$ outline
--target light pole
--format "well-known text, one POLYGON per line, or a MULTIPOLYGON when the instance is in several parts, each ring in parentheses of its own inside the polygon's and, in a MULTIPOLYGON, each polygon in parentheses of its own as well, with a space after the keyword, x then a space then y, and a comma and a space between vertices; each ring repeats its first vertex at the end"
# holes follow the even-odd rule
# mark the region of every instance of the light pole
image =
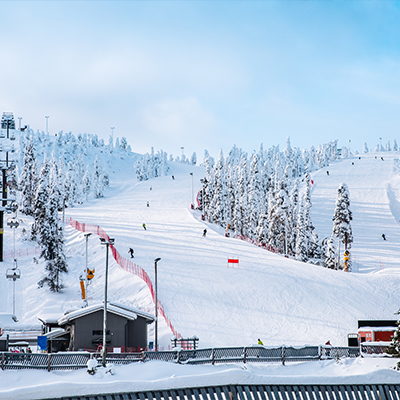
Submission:
POLYGON ((86 290, 85 297, 85 306, 88 306, 88 239, 90 235, 91 237, 91 233, 85 233, 84 236, 86 240, 86 249, 85 272, 86 276, 85 277, 85 292, 86 290))
POLYGON ((158 297, 157 278, 157 264, 161 259, 162 258, 157 258, 153 261, 155 262, 155 312, 156 316, 155 325, 155 351, 158 351, 158 297))
POLYGON ((45 116, 46 120, 46 135, 48 132, 48 120, 49 116, 45 116))
POLYGON ((194 198, 193 183, 193 174, 192 172, 190 173, 192 180, 192 204, 191 202, 192 206, 193 211, 195 207, 194 206, 194 198))
POLYGON ((181 147, 182 153, 182 157, 184 154, 184 147, 181 147))
POLYGON ((382 147, 381 140, 382 142, 382 138, 381 137, 379 138, 380 142, 380 147, 379 151, 381 151, 382 147))
POLYGON ((108 260, 109 246, 114 244, 115 239, 110 238, 107 240, 103 238, 100 238, 101 243, 102 245, 106 245, 106 259, 105 282, 105 292, 104 296, 103 327, 103 336, 102 359, 102 364, 104 368, 106 365, 106 340, 107 318, 107 296, 108 274, 108 260))

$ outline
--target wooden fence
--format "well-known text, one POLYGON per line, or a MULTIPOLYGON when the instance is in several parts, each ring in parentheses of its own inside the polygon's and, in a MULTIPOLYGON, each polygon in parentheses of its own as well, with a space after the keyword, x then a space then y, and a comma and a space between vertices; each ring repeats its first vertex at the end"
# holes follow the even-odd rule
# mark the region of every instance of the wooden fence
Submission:
MULTIPOLYGON (((334 347, 330 346, 280 347, 255 346, 251 347, 211 348, 191 350, 185 350, 181 349, 168 351, 146 351, 135 353, 107 353, 107 362, 118 364, 126 364, 156 360, 185 364, 211 364, 241 362, 239 363, 257 362, 272 363, 276 362, 280 363, 314 361, 326 359, 354 358, 364 354, 372 354, 364 352, 357 347, 334 347)), ((66 370, 86 368, 89 358, 96 357, 101 360, 100 354, 84 352, 53 353, 49 354, 41 353, 20 353, 2 352, 0 358, 1 369, 25 369, 66 370)))

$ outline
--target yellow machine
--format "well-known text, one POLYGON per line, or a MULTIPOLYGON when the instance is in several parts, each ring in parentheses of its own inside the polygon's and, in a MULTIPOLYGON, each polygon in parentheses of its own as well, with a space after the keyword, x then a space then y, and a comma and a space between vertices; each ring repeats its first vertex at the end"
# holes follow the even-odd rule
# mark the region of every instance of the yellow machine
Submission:
POLYGON ((88 269, 87 275, 87 279, 90 280, 94 278, 95 269, 92 270, 88 269))
POLYGON ((80 280, 80 284, 82 295, 82 299, 85 300, 86 300, 86 296, 85 283, 83 279, 80 280))
POLYGON ((347 250, 345 250, 344 255, 344 259, 343 268, 345 272, 348 272, 348 264, 350 257, 350 252, 347 250))

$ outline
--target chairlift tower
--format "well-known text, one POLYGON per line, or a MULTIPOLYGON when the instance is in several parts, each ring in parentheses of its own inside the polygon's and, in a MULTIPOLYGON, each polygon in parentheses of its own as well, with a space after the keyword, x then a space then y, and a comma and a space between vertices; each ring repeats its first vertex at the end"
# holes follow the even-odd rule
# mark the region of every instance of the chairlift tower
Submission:
POLYGON ((12 230, 13 228, 13 250, 14 262, 13 260, 14 265, 13 268, 11 268, 7 269, 6 274, 6 278, 13 281, 13 314, 15 315, 16 309, 15 311, 16 305, 16 295, 15 284, 17 280, 21 278, 21 273, 19 269, 18 268, 17 260, 15 252, 15 231, 17 227, 18 229, 19 223, 15 216, 14 218, 8 220, 7 224, 12 230))
POLYGON ((15 140, 15 122, 13 113, 9 112, 3 112, 0 127, 1 127, 0 134, 0 165, 2 181, 1 185, 2 191, 0 211, 0 262, 4 261, 3 252, 4 219, 4 211, 9 212, 16 212, 16 204, 14 203, 15 199, 7 199, 7 171, 13 162, 13 160, 9 159, 9 153, 14 153, 14 146, 11 141, 15 140), (12 204, 7 205, 8 201, 12 204))

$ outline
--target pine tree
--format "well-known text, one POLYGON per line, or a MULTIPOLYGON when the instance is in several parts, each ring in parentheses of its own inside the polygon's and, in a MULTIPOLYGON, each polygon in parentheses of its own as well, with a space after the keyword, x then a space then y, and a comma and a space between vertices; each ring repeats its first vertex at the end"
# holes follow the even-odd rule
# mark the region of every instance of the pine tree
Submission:
POLYGON ((334 238, 332 235, 326 243, 326 250, 324 263, 325 267, 332 269, 338 269, 338 265, 337 260, 338 262, 338 256, 337 249, 334 238))
POLYGON ((284 174, 278 183, 278 189, 275 196, 275 203, 273 207, 269 223, 269 229, 268 236, 269 238, 268 245, 278 250, 282 253, 289 254, 288 241, 290 234, 288 222, 291 218, 291 205, 288 190, 288 171, 286 168, 284 174))
MULTIPOLYGON (((393 357, 400 358, 400 318, 397 322, 397 328, 394 333, 391 343, 388 348, 387 353, 388 354, 392 355, 393 357)), ((400 361, 398 362, 397 363, 397 370, 400 370, 400 361)), ((400 313, 400 309, 397 313, 399 315, 400 313)))
POLYGON ((91 190, 91 175, 89 171, 87 170, 84 175, 82 180, 83 192, 86 198, 86 201, 88 201, 88 197, 91 190))
POLYGON ((224 173, 224 159, 223 154, 221 149, 218 162, 216 166, 215 172, 214 187, 214 197, 212 203, 213 212, 212 216, 213 222, 219 225, 224 226, 226 221, 225 218, 225 211, 226 189, 224 173))
POLYGON ((258 224, 257 229, 257 240, 260 245, 266 245, 268 238, 269 221, 268 218, 268 197, 265 202, 266 203, 261 203, 261 207, 258 224))
POLYGON ((393 151, 398 151, 398 147, 396 139, 394 139, 393 142, 393 151))
POLYGON ((336 207, 334 212, 333 221, 333 233, 345 246, 345 250, 350 249, 353 241, 352 229, 351 227, 352 213, 350 210, 350 204, 349 191, 347 185, 343 182, 338 189, 338 193, 336 203, 336 207))
POLYGON ((305 195, 304 218, 304 226, 305 232, 304 232, 306 244, 307 252, 308 250, 307 257, 312 259, 314 256, 313 249, 314 251, 313 240, 313 232, 315 228, 312 223, 311 216, 311 209, 312 205, 311 200, 311 180, 310 176, 307 170, 305 177, 306 188, 305 195))
POLYGON ((93 183, 94 190, 96 199, 97 198, 99 198, 103 197, 104 186, 103 185, 103 173, 101 165, 96 155, 94 162, 93 183))
POLYGON ((238 176, 237 189, 236 191, 237 195, 235 201, 235 206, 233 218, 233 222, 235 234, 239 236, 248 236, 247 224, 246 221, 248 221, 248 194, 247 190, 248 186, 247 160, 247 156, 243 155, 242 159, 238 168, 238 176))
POLYGON ((249 236, 253 239, 257 239, 257 229, 259 221, 260 213, 261 191, 261 179, 260 172, 259 157, 257 153, 253 153, 250 165, 250 176, 248 197, 249 217, 247 224, 248 224, 248 228, 249 236))
POLYGON ((52 292, 60 292, 64 286, 62 283, 61 273, 67 273, 68 271, 65 254, 63 228, 59 222, 58 213, 58 202, 59 190, 55 181, 50 191, 50 195, 46 210, 46 218, 42 224, 40 241, 42 249, 41 257, 42 257, 46 260, 46 264, 45 268, 46 274, 38 283, 40 288, 46 284, 52 292))
POLYGON ((33 209, 34 222, 31 228, 31 239, 35 241, 38 236, 39 240, 39 244, 41 244, 42 230, 45 229, 46 213, 46 209, 49 196, 49 185, 48 181, 49 177, 49 165, 45 157, 42 165, 40 174, 39 183, 36 192, 33 209))
POLYGON ((296 239, 295 256, 298 261, 306 262, 308 258, 307 256, 308 250, 306 246, 305 233, 304 209, 305 200, 303 196, 300 202, 297 220, 296 231, 296 239))
POLYGON ((22 193, 22 197, 21 202, 22 203, 21 212, 27 215, 33 216, 33 204, 35 195, 36 181, 37 178, 35 149, 34 147, 32 138, 26 145, 20 181, 20 189, 22 193))

